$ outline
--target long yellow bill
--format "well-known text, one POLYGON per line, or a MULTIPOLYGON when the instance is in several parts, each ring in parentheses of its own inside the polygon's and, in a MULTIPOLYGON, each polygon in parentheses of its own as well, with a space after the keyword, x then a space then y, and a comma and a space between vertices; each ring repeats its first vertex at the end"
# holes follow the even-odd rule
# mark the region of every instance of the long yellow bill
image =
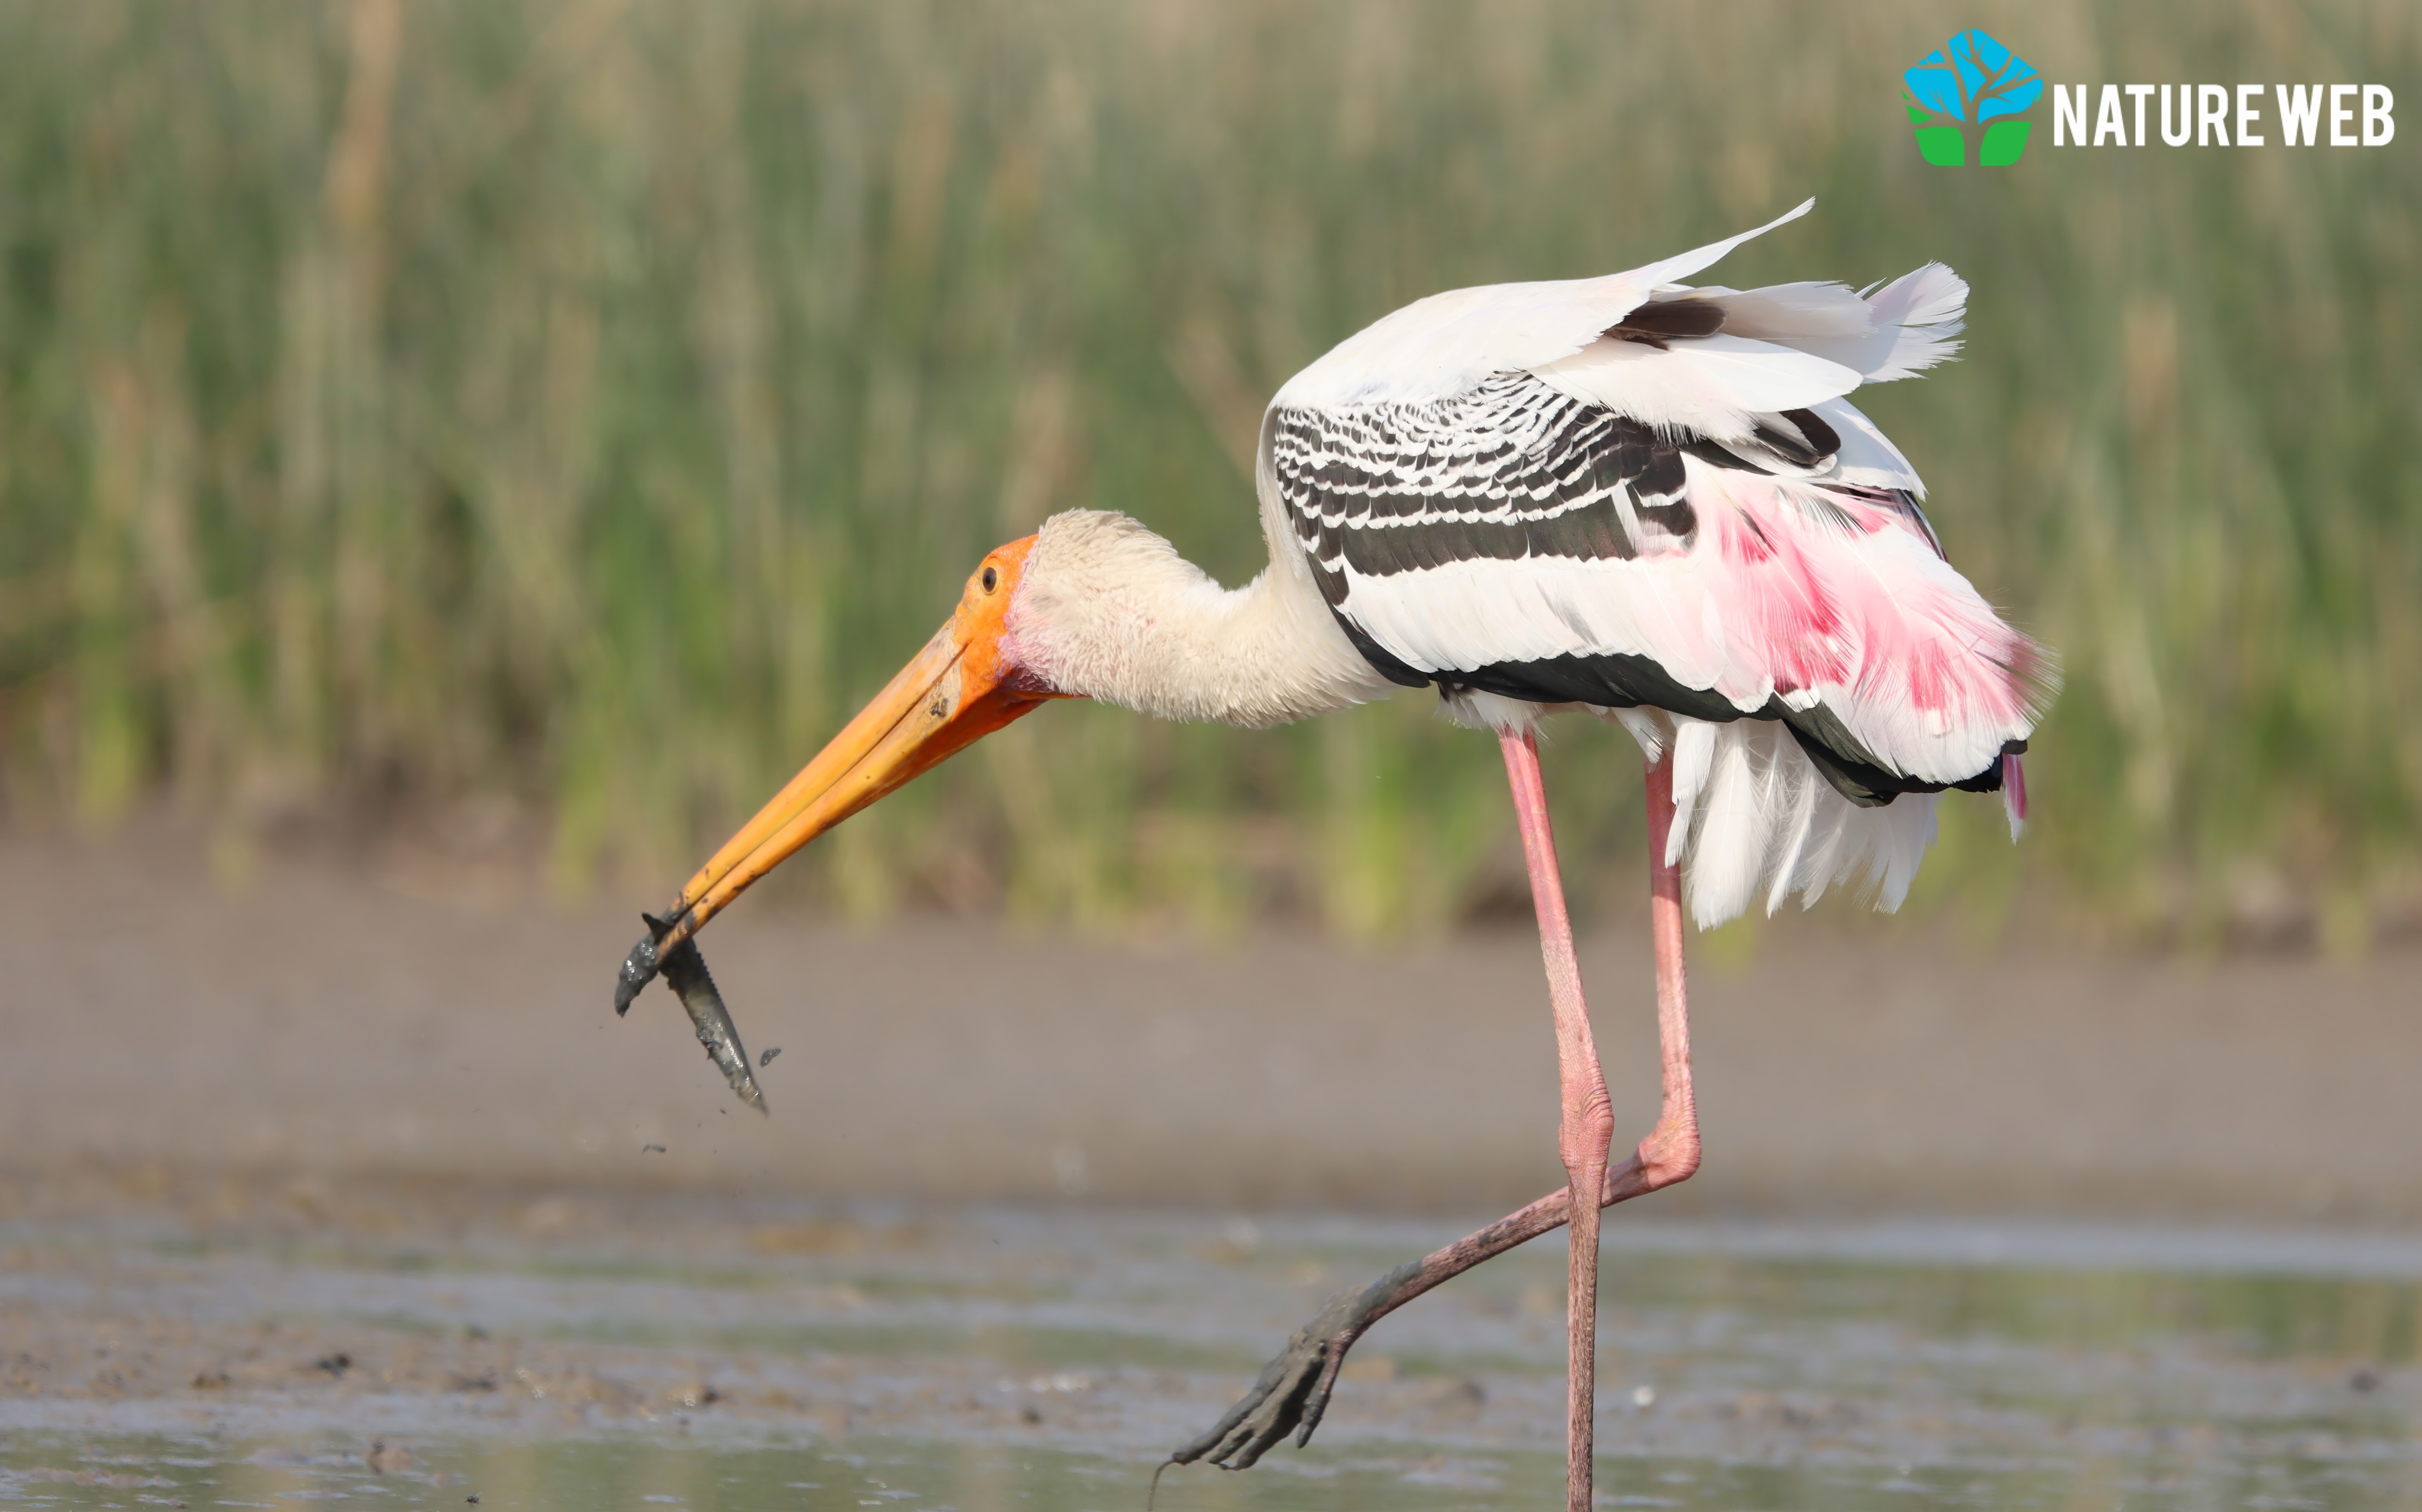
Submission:
POLYGON ((747 888, 820 835, 986 734, 999 729, 1058 695, 1021 677, 1000 647, 1007 607, 1035 538, 1030 537, 996 549, 970 578, 956 613, 875 698, 690 879, 663 919, 650 918, 651 935, 637 943, 621 968, 616 993, 617 1012, 623 1012, 676 949, 747 888))

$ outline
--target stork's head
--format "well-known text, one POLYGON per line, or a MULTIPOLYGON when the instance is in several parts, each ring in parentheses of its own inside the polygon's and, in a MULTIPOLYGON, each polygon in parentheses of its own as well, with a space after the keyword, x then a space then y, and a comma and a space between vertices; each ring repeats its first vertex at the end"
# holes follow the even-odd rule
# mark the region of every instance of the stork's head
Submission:
POLYGON ((1050 518, 1037 534, 1001 546, 985 556, 967 579, 956 611, 909 664, 698 873, 624 964, 616 1001, 623 1009, 655 973, 661 958, 756 880, 830 828, 967 746, 1055 698, 1089 697, 1162 716, 1264 724, 1292 717, 1282 705, 1292 684, 1278 682, 1271 704, 1206 701, 1219 675, 1185 659, 1219 656, 1194 637, 1230 597, 1156 533, 1123 514, 1073 509, 1050 518))
POLYGON ((955 611, 908 664, 692 877, 650 939, 641 940, 623 968, 616 1000, 620 1010, 654 976, 662 953, 687 937, 743 890, 821 834, 981 738, 1062 694, 1025 664, 1011 628, 1012 609, 1027 581, 1038 537, 1030 536, 990 551, 967 578, 955 611))

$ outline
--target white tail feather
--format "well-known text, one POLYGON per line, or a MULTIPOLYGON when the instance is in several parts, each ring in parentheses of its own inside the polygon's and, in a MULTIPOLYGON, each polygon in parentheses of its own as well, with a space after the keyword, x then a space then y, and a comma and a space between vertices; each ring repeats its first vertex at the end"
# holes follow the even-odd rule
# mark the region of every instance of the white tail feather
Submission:
POLYGON ((1670 830, 1665 863, 1669 866, 1682 863, 1688 851, 1695 817, 1694 810, 1711 773, 1717 726, 1704 721, 1676 718, 1677 729, 1673 744, 1675 769, 1673 786, 1675 813, 1670 830))
POLYGON ((1818 772, 1785 727, 1775 721, 1747 718, 1720 724, 1668 715, 1644 721, 1628 709, 1621 719, 1652 761, 1663 748, 1673 751, 1675 812, 1666 859, 1683 867, 1686 903, 1699 928, 1713 929, 1760 901, 1770 915, 1794 892, 1809 906, 1837 884, 1872 895, 1876 906, 1887 912, 1898 908, 1936 835, 1936 795, 1908 793, 1883 807, 1864 808, 1848 802, 1818 772))

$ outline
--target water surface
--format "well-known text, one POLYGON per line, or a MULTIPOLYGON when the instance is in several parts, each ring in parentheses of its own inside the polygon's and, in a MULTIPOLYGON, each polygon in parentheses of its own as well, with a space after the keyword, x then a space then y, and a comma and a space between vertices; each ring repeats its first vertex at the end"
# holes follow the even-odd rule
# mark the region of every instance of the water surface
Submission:
MULTIPOLYGON (((0 1359, 20 1362, 0 1404, 0 1503, 75 1507, 363 1505, 562 1508, 1139 1508, 1154 1463, 1211 1419, 1323 1296, 1447 1235, 1438 1224, 1003 1210, 764 1215, 719 1230, 669 1214, 655 1231, 558 1242, 263 1241, 158 1235, 10 1234, 0 1276, 0 1359)), ((2403 1236, 1940 1224, 1802 1226, 1628 1222, 1609 1226, 1600 1423, 1602 1504, 1669 1508, 2422 1508, 2422 1374, 2412 1367, 2422 1301, 2422 1246, 2403 1236)), ((1561 1251, 1549 1242, 1484 1268, 1385 1322, 1358 1351, 1318 1441, 1242 1474, 1178 1469, 1160 1488, 1167 1508, 1490 1508, 1553 1505, 1561 1474, 1561 1251)))

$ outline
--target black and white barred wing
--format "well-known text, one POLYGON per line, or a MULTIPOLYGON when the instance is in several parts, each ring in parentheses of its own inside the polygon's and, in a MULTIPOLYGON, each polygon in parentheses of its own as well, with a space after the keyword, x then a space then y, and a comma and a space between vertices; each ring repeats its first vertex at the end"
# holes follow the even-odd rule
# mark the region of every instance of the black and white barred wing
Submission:
POLYGON ((2031 651, 1943 558, 1914 500, 1916 479, 1856 409, 1838 398, 1756 417, 1750 435, 1719 440, 1659 430, 1525 374, 1499 374, 1453 400, 1412 404, 1273 410, 1266 423, 1268 470, 1283 515, 1338 622, 1375 666, 1405 685, 1437 682, 1533 701, 1658 707, 1706 721, 1779 717, 1819 745, 1828 771, 1862 798, 1978 780, 2032 725, 2031 651))
MULTIPOLYGON (((1500 373, 1455 396, 1437 401, 1273 409, 1268 421, 1268 459, 1278 493, 1325 597, 1365 655, 1402 683, 1425 684, 1441 674, 1488 690, 1515 669, 1593 648, 1605 638, 1558 613, 1534 614, 1541 577, 1564 563, 1607 563, 1690 552, 1699 532, 1681 449, 1644 423, 1562 392, 1528 373, 1500 373)), ((1640 644, 1672 639, 1637 626, 1640 644)), ((1545 691, 1527 682, 1514 696, 1545 691)))
MULTIPOLYGON (((1746 291, 1660 286, 1588 341, 1533 369, 1499 368, 1444 394, 1414 374, 1360 372, 1348 341, 1282 390, 1264 424, 1264 486, 1340 623, 1371 662, 1402 683, 1436 682, 1533 701, 1657 708, 1716 727, 1765 721, 1765 735, 1725 735, 1732 745, 1773 747, 1779 723, 1845 801, 1872 804, 1948 785, 1995 786, 2004 754, 2031 732, 2040 693, 2038 654, 1950 567, 1916 503, 1923 488, 1904 458, 1845 396, 1862 382, 1904 376, 1950 354, 1966 289, 1948 270, 1930 266, 1865 297, 1829 283, 1746 291)), ((1470 342, 1491 291, 1437 300, 1458 342, 1470 342)), ((1414 307, 1394 317, 1393 349, 1419 349, 1414 307)), ((1796 851, 1751 869, 1782 881, 1805 870, 1796 851)), ((1911 870, 1922 842, 1898 848, 1911 870)), ((1535 320, 1508 339, 1532 342, 1535 320)))

